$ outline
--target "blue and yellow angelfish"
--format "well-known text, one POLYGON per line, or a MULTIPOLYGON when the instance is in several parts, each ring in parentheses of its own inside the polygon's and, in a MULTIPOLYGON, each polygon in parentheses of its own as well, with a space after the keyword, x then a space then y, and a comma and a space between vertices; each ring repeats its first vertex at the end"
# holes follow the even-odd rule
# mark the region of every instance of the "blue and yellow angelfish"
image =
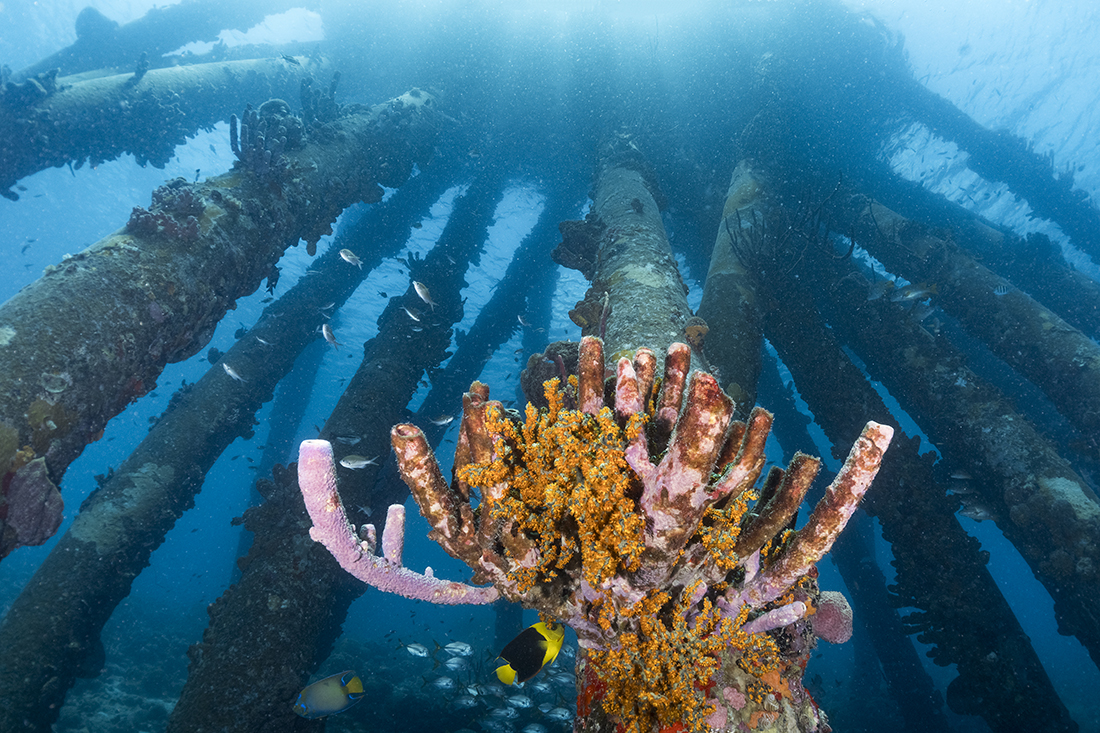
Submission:
POLYGON ((560 624, 539 622, 529 627, 507 644, 499 655, 506 663, 496 669, 496 673, 501 682, 507 685, 526 682, 554 660, 562 648, 564 637, 564 626, 560 624))
POLYGON ((293 707, 295 713, 306 719, 315 719, 342 712, 350 708, 363 698, 364 690, 362 682, 352 669, 315 681, 303 689, 293 707))

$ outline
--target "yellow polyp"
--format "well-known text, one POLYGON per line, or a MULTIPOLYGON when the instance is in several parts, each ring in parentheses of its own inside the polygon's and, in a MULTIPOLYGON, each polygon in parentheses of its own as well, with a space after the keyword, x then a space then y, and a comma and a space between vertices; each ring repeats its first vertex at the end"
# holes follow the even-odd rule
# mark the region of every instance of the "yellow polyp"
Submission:
POLYGON ((741 531, 741 522, 748 509, 748 502, 759 498, 755 491, 747 490, 730 500, 724 508, 718 509, 712 506, 705 511, 703 523, 698 532, 698 536, 720 569, 730 571, 739 564, 739 559, 734 550, 741 531))
POLYGON ((738 653, 737 662, 738 666, 747 673, 755 676, 759 676, 778 669, 780 657, 780 650, 772 637, 766 633, 747 634, 742 628, 748 617, 750 609, 746 605, 732 622, 731 626, 734 631, 730 635, 728 641, 730 648, 738 653))
POLYGON ((760 552, 761 566, 765 567, 777 558, 783 549, 789 541, 796 533, 792 530, 785 530, 778 535, 765 543, 760 552))
MULTIPOLYGON (((642 558, 644 521, 636 503, 638 479, 623 457, 629 434, 618 426, 613 412, 607 407, 594 416, 565 408, 559 379, 551 379, 543 385, 548 406, 540 410, 529 404, 522 425, 516 425, 495 405, 486 410, 486 431, 495 436, 493 461, 467 465, 458 471, 459 478, 481 491, 485 509, 493 519, 514 521, 517 531, 533 543, 539 552, 539 564, 529 572, 511 573, 520 593, 552 577, 579 555, 582 576, 594 587, 620 573, 638 569, 642 558), (501 483, 510 488, 500 499, 489 496, 485 490, 501 483)), ((629 423, 645 422, 642 417, 629 423)))
POLYGON ((636 413, 629 417, 625 430, 626 436, 628 441, 633 441, 642 433, 648 420, 648 415, 636 413))
POLYGON ((771 692, 771 688, 765 683, 758 681, 754 681, 749 684, 746 693, 750 700, 759 705, 763 705, 766 696, 771 692))
POLYGON ((706 719, 715 709, 706 703, 705 688, 719 666, 717 654, 734 640, 735 620, 724 617, 705 599, 700 609, 689 623, 690 600, 698 584, 693 583, 683 590, 675 605, 666 591, 651 591, 630 609, 619 609, 622 617, 638 617, 639 633, 623 633, 616 648, 589 652, 592 663, 607 689, 603 701, 604 709, 620 720, 625 733, 646 733, 655 727, 664 728, 681 722, 691 731, 706 730, 706 719))

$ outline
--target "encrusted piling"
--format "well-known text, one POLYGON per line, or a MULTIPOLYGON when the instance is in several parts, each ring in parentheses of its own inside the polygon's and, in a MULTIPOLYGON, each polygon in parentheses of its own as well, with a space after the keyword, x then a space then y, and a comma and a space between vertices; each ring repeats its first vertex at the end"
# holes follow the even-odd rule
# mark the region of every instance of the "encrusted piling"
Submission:
POLYGON ((965 357, 942 338, 930 338, 906 311, 884 299, 866 301, 866 283, 853 279, 838 284, 831 294, 838 306, 857 315, 835 322, 834 326, 864 361, 872 375, 884 382, 940 448, 960 462, 973 477, 971 485, 993 518, 1053 597, 1060 631, 1077 636, 1094 660, 1100 661, 1100 621, 1094 612, 1094 590, 1100 570, 1100 509, 1090 488, 1052 444, 1013 405, 1010 400, 967 367, 965 357), (872 329, 863 324, 878 324, 872 329))
MULTIPOLYGON (((295 364, 296 357, 319 336, 323 304, 347 299, 363 276, 332 251, 320 258, 314 276, 306 277, 266 310, 259 323, 237 342, 203 378, 181 391, 138 447, 81 506, 80 514, 27 584, 0 624, 0 643, 6 652, 0 656, 0 729, 6 730, 17 720, 32 721, 26 730, 42 730, 60 708, 77 672, 97 645, 102 628, 180 516, 191 507, 210 467, 238 436, 251 436, 256 413, 295 364), (226 366, 242 379, 230 377, 226 366)), ((326 582, 319 571, 309 582, 278 591, 282 598, 293 598, 293 587, 311 594, 326 582)), ((263 557, 266 562, 276 541, 265 537, 263 557)), ((297 635, 297 644, 304 644, 308 635, 297 635)), ((313 647, 300 655, 312 659, 313 647)), ((302 681, 294 675, 291 687, 302 681)), ((225 690, 225 679, 216 687, 225 690)))
POLYGON ((733 172, 720 220, 698 314, 703 321, 701 344, 711 365, 718 368, 726 391, 737 403, 737 416, 744 419, 755 403, 756 385, 761 366, 762 333, 753 277, 736 253, 745 232, 762 213, 761 189, 748 162, 743 160, 733 172))
POLYGON ((853 233, 857 241, 891 270, 911 281, 936 287, 935 302, 990 348, 993 353, 1034 382, 1069 421, 1087 435, 1100 435, 1100 346, 1028 295, 964 253, 950 238, 917 222, 911 221, 864 195, 843 190, 827 204, 838 230, 853 233))
MULTIPOLYGON (((665 351, 671 342, 701 343, 707 326, 691 312, 686 300, 686 288, 676 265, 661 218, 661 210, 665 204, 653 170, 631 143, 629 133, 618 133, 603 143, 595 172, 592 209, 585 220, 561 223, 562 242, 552 255, 558 263, 581 271, 592 284, 585 297, 570 313, 570 317, 585 334, 604 338, 612 365, 619 356, 630 356, 643 345, 655 350, 660 370, 665 351)), ((696 368, 706 367, 701 353, 693 352, 696 368)))
POLYGON ((130 152, 139 163, 161 168, 174 156, 176 147, 201 130, 225 119, 229 110, 242 108, 247 101, 296 97, 303 77, 330 74, 327 62, 303 59, 296 67, 278 58, 241 60, 136 71, 88 79, 45 76, 43 82, 27 81, 43 91, 35 95, 0 94, 0 194, 13 200, 19 197, 11 188, 19 179, 46 168, 70 165, 78 169, 87 163, 91 168, 130 152))
POLYGON ((218 322, 238 297, 252 293, 269 274, 286 247, 304 238, 310 251, 344 207, 359 201, 379 202, 383 185, 397 187, 407 179, 417 162, 425 162, 440 128, 433 96, 415 89, 399 98, 316 125, 292 144, 289 131, 300 128, 282 105, 272 109, 273 128, 284 140, 281 153, 260 170, 240 164, 230 172, 197 184, 177 178, 154 191, 151 208, 135 207, 126 227, 46 270, 46 274, 0 307, 0 450, 0 470, 16 475, 44 456, 49 479, 56 484, 87 443, 98 439, 107 421, 152 388, 165 364, 185 359, 206 345, 218 322))
MULTIPOLYGON (((920 640, 935 647, 928 653, 939 666, 953 665, 959 675, 947 686, 947 703, 955 713, 980 716, 997 733, 1039 728, 1067 732, 1076 728, 1027 637, 989 571, 980 544, 962 528, 954 515, 959 507, 957 496, 947 495, 943 484, 933 479, 932 453, 921 455, 919 439, 898 434, 876 481, 875 490, 861 506, 881 522, 883 536, 891 545, 896 575, 888 600, 896 607, 919 609, 902 618, 909 632, 918 631, 920 640)), ((766 320, 767 334, 791 371, 818 424, 838 447, 860 428, 859 414, 881 414, 887 410, 878 394, 844 352, 836 334, 865 333, 855 349, 863 356, 870 348, 874 362, 894 354, 918 352, 928 337, 910 317, 906 341, 882 334, 898 322, 882 320, 877 313, 888 308, 904 315, 905 307, 879 298, 873 311, 862 308, 868 291, 858 288, 851 261, 835 259, 831 252, 809 249, 797 280, 793 276, 768 282, 764 288, 783 298, 784 307, 766 320), (828 309, 834 327, 830 330, 817 312, 828 309), (806 286, 816 289, 817 303, 810 299, 806 286)), ((917 698, 922 689, 890 650, 907 640, 876 637, 874 642, 895 699, 909 726, 947 725, 934 700, 917 698)), ((851 557, 844 545, 847 533, 832 553, 849 587, 860 587, 855 600, 866 599, 865 557, 851 557)), ((936 434, 934 438, 951 460, 959 454, 936 434)), ((906 409, 912 407, 907 390, 896 394, 906 409)), ((861 618, 872 612, 857 602, 861 618)), ((1024 420, 1018 414, 1006 424, 1024 420)))
MULTIPOLYGON (((246 528, 258 527, 273 512, 268 503, 277 501, 286 517, 277 538, 255 535, 254 546, 241 562, 242 578, 219 598, 201 643, 192 646, 188 679, 169 721, 169 733, 198 733, 228 726, 273 731, 293 731, 300 721, 290 708, 294 694, 316 670, 326 651, 323 637, 313 630, 341 627, 351 602, 365 590, 361 583, 345 594, 341 580, 347 576, 333 561, 317 564, 317 545, 310 540, 300 491, 296 499, 283 494, 294 478, 283 475, 267 502, 245 514, 246 528), (302 582, 281 584, 277 594, 283 609, 267 609, 266 580, 298 567, 312 568, 302 582), (263 673, 264 665, 284 652, 288 658, 262 696, 250 693, 251 680, 263 673), (262 628, 247 631, 252 654, 239 654, 241 619, 260 614, 262 628)), ((372 489, 385 461, 391 425, 400 419, 424 372, 436 367, 445 357, 452 323, 461 319, 460 288, 465 267, 484 240, 503 189, 505 165, 484 171, 458 202, 438 245, 422 260, 413 260, 411 277, 431 282, 431 293, 439 304, 434 315, 423 312, 419 323, 402 310, 423 308, 411 285, 404 295, 396 295, 379 319, 379 334, 363 346, 363 359, 322 430, 328 465, 339 465, 330 486, 316 486, 322 503, 331 506, 338 480, 351 517, 357 524, 384 514, 387 504, 405 500, 400 487, 380 497, 372 489), (377 458, 373 464, 354 470, 334 462, 354 454, 377 458)), ((400 554, 389 540, 401 534, 393 529, 377 539, 392 552, 383 559, 400 567, 400 554)), ((327 512, 328 529, 351 531, 343 513, 327 512)), ((374 578, 412 575, 379 560, 374 578)), ((343 565, 359 566, 355 551, 339 558, 343 565)), ((314 472, 304 465, 299 468, 300 481, 309 481, 314 472)), ((359 269, 341 260, 345 271, 360 273, 359 269)), ((394 513, 393 528, 403 521, 394 513)))

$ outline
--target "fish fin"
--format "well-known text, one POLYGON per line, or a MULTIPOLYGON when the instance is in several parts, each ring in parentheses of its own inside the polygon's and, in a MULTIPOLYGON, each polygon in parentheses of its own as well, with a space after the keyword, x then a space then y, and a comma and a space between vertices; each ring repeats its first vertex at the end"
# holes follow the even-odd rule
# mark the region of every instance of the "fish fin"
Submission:
POLYGON ((496 674, 499 680, 506 685, 512 685, 515 681, 516 673, 509 663, 508 664, 497 667, 496 674))

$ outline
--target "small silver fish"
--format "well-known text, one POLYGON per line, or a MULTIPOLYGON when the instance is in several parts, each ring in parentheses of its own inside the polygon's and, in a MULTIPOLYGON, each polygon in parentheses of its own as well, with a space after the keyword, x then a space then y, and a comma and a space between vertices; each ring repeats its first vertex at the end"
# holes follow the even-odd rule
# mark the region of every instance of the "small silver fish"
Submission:
POLYGON ((963 481, 968 481, 972 479, 972 475, 964 470, 956 470, 951 472, 950 477, 952 479, 963 481))
POLYGON ((483 686, 483 690, 482 694, 500 698, 502 698, 508 693, 504 686, 495 682, 483 686))
POLYGON ((456 656, 465 657, 472 655, 473 650, 470 644, 462 642, 450 642, 442 648, 446 651, 456 656))
POLYGON ((442 426, 450 424, 454 420, 454 416, 443 416, 429 421, 436 426, 442 426))
POLYGON ((964 506, 958 513, 963 516, 967 517, 976 521, 982 521, 992 519, 993 515, 989 509, 983 505, 975 503, 964 506))
POLYGON ((869 285, 868 290, 867 300, 870 301, 878 300, 895 288, 894 282, 890 280, 881 280, 869 285))
POLYGON ((465 658, 458 656, 451 658, 444 662, 444 666, 451 671, 458 672, 467 668, 469 664, 465 658))
POLYGON ((915 320, 920 323, 927 319, 936 309, 931 305, 918 302, 912 309, 910 313, 915 320))
POLYGON ((936 293, 936 286, 926 286, 922 284, 910 284, 895 292, 890 298, 890 302, 909 302, 923 300, 930 297, 936 293))
POLYGON ((415 311, 403 306, 402 308, 409 317, 416 322, 420 322, 421 319, 419 314, 415 311))
POLYGON ((337 342, 333 332, 329 324, 322 324, 322 333, 326 341, 331 344, 334 348, 338 348, 341 344, 337 342))
POLYGON ((494 709, 488 713, 488 717, 492 719, 507 720, 513 720, 520 716, 518 712, 514 707, 502 707, 494 709))
POLYGON ((256 335, 256 340, 260 343, 266 346, 272 346, 271 342, 257 336, 256 335))
POLYGON ((531 324, 527 321, 526 321, 522 315, 517 315, 517 319, 521 326, 526 327, 531 327, 531 324))
POLYGON ((355 445, 361 441, 361 439, 359 436, 351 435, 346 435, 342 436, 338 436, 334 439, 338 442, 348 445, 355 445))
POLYGON ((531 723, 521 729, 521 733, 547 733, 547 728, 539 723, 531 723))
POLYGON ((368 465, 378 465, 377 462, 378 455, 369 459, 360 455, 349 455, 340 460, 340 465, 351 470, 358 470, 364 468, 368 465))
POLYGON ((226 374, 236 381, 245 382, 243 381, 247 381, 242 377, 230 366, 226 363, 223 362, 222 365, 224 370, 226 374))
POLYGON ((511 707, 523 709, 530 708, 532 705, 532 701, 528 696, 522 695, 514 695, 505 698, 505 702, 511 707))
POLYGON ((473 697, 469 695, 458 695, 452 701, 452 706, 459 709, 477 707, 477 700, 473 697))
POLYGON ((445 676, 441 676, 433 680, 425 682, 425 686, 441 690, 455 690, 456 684, 453 678, 445 676))
POLYGON ((491 713, 477 720, 478 724, 482 729, 491 733, 510 733, 514 730, 514 726, 509 722, 498 717, 491 713))
POLYGON ((573 714, 567 709, 563 707, 555 707, 545 713, 546 717, 552 720, 573 720, 573 714))
POLYGON ((573 686, 576 682, 575 675, 568 672, 555 672, 548 677, 553 683, 566 686, 573 686))
POLYGON ((1001 284, 996 286, 993 291, 996 296, 1003 296, 1008 293, 1010 288, 1006 284, 1001 284))
POLYGON ((417 281, 413 281, 413 285, 416 292, 423 302, 431 306, 434 312, 434 308, 437 304, 432 300, 430 292, 427 286, 417 281))
POLYGON ((362 261, 358 256, 349 249, 344 248, 339 251, 339 256, 345 261, 362 269, 362 261))
POLYGON ((428 649, 424 645, 417 643, 413 643, 403 647, 412 655, 418 657, 428 657, 430 653, 428 649))

